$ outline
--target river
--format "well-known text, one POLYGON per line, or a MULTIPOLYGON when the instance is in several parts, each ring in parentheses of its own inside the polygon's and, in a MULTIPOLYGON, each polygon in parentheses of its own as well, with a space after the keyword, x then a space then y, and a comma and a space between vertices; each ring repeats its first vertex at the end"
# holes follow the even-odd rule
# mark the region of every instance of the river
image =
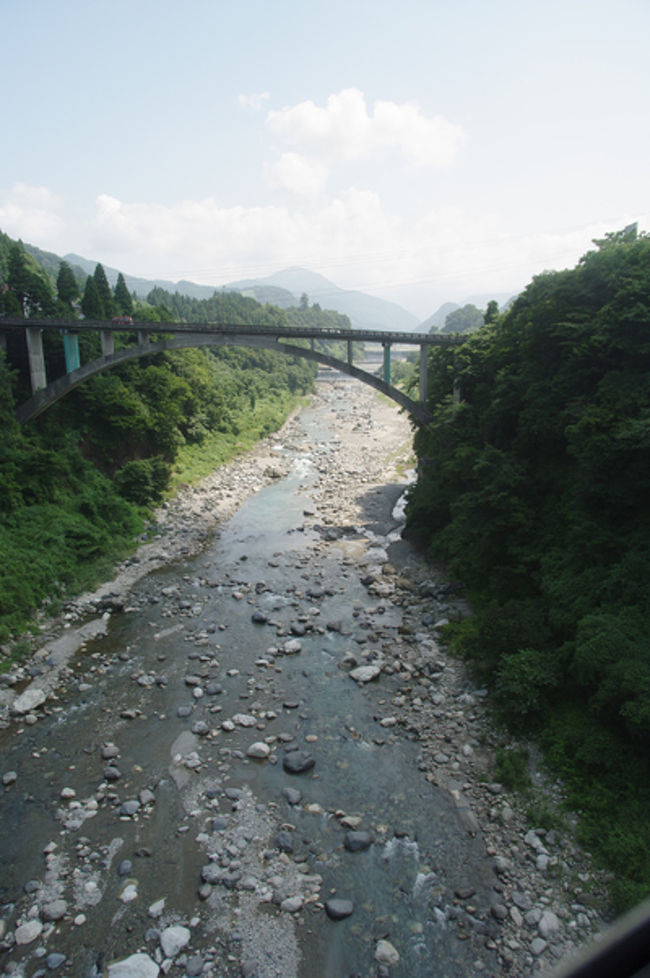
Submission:
MULTIPOLYGON (((78 977, 143 978, 160 974, 302 978, 466 976, 502 974, 494 914, 494 868, 460 793, 463 779, 442 783, 423 762, 418 730, 402 709, 416 675, 415 699, 433 696, 444 668, 431 626, 455 610, 439 581, 423 585, 421 560, 400 537, 409 427, 400 416, 388 434, 373 423, 375 395, 359 397, 357 384, 324 384, 319 396, 268 448, 274 470, 228 519, 207 535, 199 552, 141 576, 118 606, 94 619, 97 633, 57 671, 57 683, 45 704, 7 721, 0 733, 5 788, 0 796, 0 829, 3 975, 28 976, 61 972, 78 977), (420 630, 424 589, 429 632, 420 630), (409 592, 417 609, 416 625, 409 615, 409 592)), ((481 745, 467 740, 467 757, 481 745)), ((54 642, 44 665, 56 661, 54 642)))

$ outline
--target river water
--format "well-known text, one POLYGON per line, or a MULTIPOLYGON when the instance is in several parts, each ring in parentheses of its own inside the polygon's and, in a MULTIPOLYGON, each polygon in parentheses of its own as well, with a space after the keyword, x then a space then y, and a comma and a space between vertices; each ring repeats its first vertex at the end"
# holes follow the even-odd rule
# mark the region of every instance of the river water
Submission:
POLYGON ((318 408, 302 412, 298 436, 276 449, 287 475, 250 497, 195 558, 142 578, 123 613, 111 616, 104 636, 88 643, 74 659, 60 691, 36 724, 14 723, 0 733, 3 771, 18 775, 0 794, 1 897, 4 945, 0 960, 4 975, 68 974, 85 978, 103 973, 110 963, 140 953, 173 974, 242 975, 270 978, 393 975, 414 978, 498 973, 479 927, 461 934, 453 923, 454 888, 471 881, 476 908, 488 906, 490 878, 481 844, 465 833, 448 795, 427 782, 418 766, 417 734, 396 722, 393 700, 400 692, 399 674, 389 667, 374 681, 361 685, 349 676, 353 664, 386 663, 400 652, 402 608, 367 588, 368 569, 388 559, 397 566, 409 559, 408 547, 399 537, 401 487, 393 484, 376 498, 373 525, 321 524, 313 490, 325 458, 336 459, 338 437, 318 408), (165 957, 160 934, 173 926, 188 927, 189 943, 165 957), (289 773, 282 762, 298 748, 315 762, 302 773, 289 773), (322 905, 333 896, 351 902, 351 915, 331 920, 322 905), (266 759, 247 756, 252 743, 266 744, 266 759), (365 833, 362 849, 349 850, 353 832, 365 833))

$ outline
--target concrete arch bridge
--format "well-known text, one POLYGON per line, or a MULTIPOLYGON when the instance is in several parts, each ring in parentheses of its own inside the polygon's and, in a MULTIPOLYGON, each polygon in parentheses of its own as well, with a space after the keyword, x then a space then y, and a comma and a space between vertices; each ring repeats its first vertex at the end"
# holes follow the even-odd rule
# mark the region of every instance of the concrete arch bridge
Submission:
POLYGON ((230 345, 257 347, 294 356, 300 356, 339 370, 375 388, 394 400, 422 424, 430 419, 426 406, 428 348, 433 345, 456 346, 466 338, 455 334, 426 334, 350 329, 276 327, 252 324, 214 324, 147 323, 131 325, 99 321, 77 321, 0 319, 0 348, 6 347, 7 335, 19 331, 24 334, 28 354, 32 396, 16 408, 16 417, 23 424, 42 413, 71 390, 94 375, 129 360, 165 351, 187 347, 230 345), (419 400, 411 399, 391 383, 391 346, 420 347, 419 400), (65 356, 66 373, 51 382, 47 381, 43 343, 44 330, 60 334, 65 356), (380 345, 383 351, 383 369, 381 378, 355 365, 353 361, 353 346, 355 342, 367 345, 380 345), (99 332, 102 355, 81 365, 78 335, 89 331, 99 332), (316 340, 346 342, 348 357, 344 360, 315 349, 316 340), (134 343, 117 351, 114 347, 114 333, 134 334, 134 343), (297 345, 296 340, 307 340, 309 345, 297 345))

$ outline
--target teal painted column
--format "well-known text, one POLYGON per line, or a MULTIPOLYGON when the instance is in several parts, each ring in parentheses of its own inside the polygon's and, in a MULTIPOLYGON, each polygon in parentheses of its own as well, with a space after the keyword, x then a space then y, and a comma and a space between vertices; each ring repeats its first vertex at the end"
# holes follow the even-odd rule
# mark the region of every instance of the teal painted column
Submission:
POLYGON ((65 355, 66 373, 70 373, 79 368, 81 364, 80 361, 80 354, 79 349, 78 334, 64 330, 63 335, 64 351, 65 355))
POLYGON ((391 381, 390 358, 390 343, 384 343, 383 346, 384 353, 383 358, 383 378, 386 384, 390 385, 391 381))

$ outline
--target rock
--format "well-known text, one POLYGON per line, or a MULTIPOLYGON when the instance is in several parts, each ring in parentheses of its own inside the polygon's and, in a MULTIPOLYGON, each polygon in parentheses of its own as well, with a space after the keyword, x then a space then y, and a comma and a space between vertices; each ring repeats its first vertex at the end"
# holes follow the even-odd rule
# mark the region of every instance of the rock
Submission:
POLYGON ((17 927, 14 936, 17 945, 25 945, 30 943, 40 936, 43 926, 40 920, 32 919, 17 927))
POLYGON ((369 833, 364 831, 350 831, 346 833, 344 840, 344 845, 347 850, 353 852, 362 851, 369 848, 373 841, 369 833))
POLYGON ((271 752, 271 748, 266 743, 259 741, 260 742, 255 742, 248 747, 246 756, 257 759, 264 759, 268 758, 271 752))
POLYGON ((293 840, 290 832, 282 828, 278 833, 275 839, 275 846, 282 852, 288 853, 293 852, 293 840))
POLYGON ((41 916, 43 920, 53 922, 61 919, 67 913, 67 902, 63 899, 58 899, 44 905, 41 911, 41 916))
POLYGON ((58 952, 53 952, 46 956, 45 962, 48 970, 54 970, 66 963, 67 960, 66 955, 58 952))
POLYGON ((138 885, 136 880, 127 879, 118 893, 118 899, 123 903, 130 903, 137 899, 138 895, 138 885))
POLYGON ((547 939, 554 937, 559 931, 561 927, 561 924, 559 919, 555 913, 549 910, 544 910, 538 924, 538 930, 541 937, 547 939))
POLYGON ((299 894, 285 898, 280 905, 280 909, 285 912, 291 913, 295 913, 301 910, 303 905, 303 898, 299 894))
POLYGON ((294 806, 299 804, 302 798, 302 793, 297 789, 290 787, 286 787, 282 789, 282 794, 290 805, 294 806))
POLYGON ((149 956, 143 953, 136 953, 128 958, 108 965, 107 978, 158 978, 159 972, 159 967, 149 956))
POLYGON ((43 689, 30 686, 21 695, 16 698, 11 706, 11 712, 15 715, 22 715, 27 714, 43 704, 46 700, 46 696, 43 689))
POLYGON ((141 806, 139 800, 135 799, 130 799, 121 804, 118 810, 119 816, 131 817, 137 813, 141 806))
POLYGON ((8 786, 16 782, 17 778, 17 773, 14 771, 8 771, 3 775, 2 779, 2 783, 4 786, 8 786))
POLYGON ((173 958, 189 943, 191 935, 190 930, 186 927, 179 925, 172 925, 164 929, 160 936, 160 943, 164 956, 168 958, 173 958))
POLYGON ((185 973, 188 978, 197 978, 202 973, 204 966, 204 960, 203 956, 199 954, 196 954, 189 958, 185 966, 185 973))
POLYGON ((287 754, 283 759, 283 767, 286 772, 294 774, 302 773, 309 770, 315 766, 315 760, 312 755, 305 751, 299 750, 295 750, 287 754))
POLYGON ((388 941, 384 939, 380 939, 377 943, 374 956, 376 961, 380 964, 386 965, 390 967, 397 965, 400 961, 400 955, 396 948, 388 941))
POLYGON ((375 679, 382 671, 379 665, 370 664, 356 667, 349 672, 350 677, 355 680, 358 684, 362 685, 375 679))
POLYGON ((538 956, 545 951, 548 946, 546 941, 540 937, 536 937, 531 941, 530 948, 531 952, 534 956, 538 956))
POLYGON ((352 901, 340 898, 332 898, 325 901, 325 909, 329 918, 333 920, 342 920, 352 915, 354 908, 352 901))

